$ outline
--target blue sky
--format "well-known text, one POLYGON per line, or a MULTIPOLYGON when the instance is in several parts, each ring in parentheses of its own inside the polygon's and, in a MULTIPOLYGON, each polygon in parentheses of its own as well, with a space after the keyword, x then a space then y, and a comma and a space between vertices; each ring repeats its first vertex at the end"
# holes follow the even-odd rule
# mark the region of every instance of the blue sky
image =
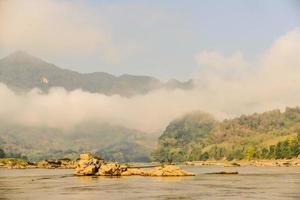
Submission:
POLYGON ((68 1, 46 0, 41 3, 34 1, 24 1, 18 4, 13 1, 8 1, 0 9, 5 9, 7 15, 1 16, 4 33, 0 39, 4 45, 0 45, 0 55, 4 56, 16 50, 23 50, 63 67, 82 72, 104 71, 117 75, 126 73, 131 74, 155 76, 164 80, 174 78, 185 80, 190 78, 203 66, 196 63, 195 55, 202 51, 217 51, 228 56, 240 51, 247 60, 256 60, 273 44, 276 39, 300 26, 300 2, 295 0, 261 0, 243 1, 231 0, 225 1, 209 0, 196 1, 188 0, 184 1, 174 0, 159 1, 155 0, 147 1, 127 0, 102 0, 68 1), (23 24, 27 24, 25 28, 18 30, 23 24), (39 22, 34 20, 40 16, 39 22), (7 13, 17 14, 11 16, 7 13))

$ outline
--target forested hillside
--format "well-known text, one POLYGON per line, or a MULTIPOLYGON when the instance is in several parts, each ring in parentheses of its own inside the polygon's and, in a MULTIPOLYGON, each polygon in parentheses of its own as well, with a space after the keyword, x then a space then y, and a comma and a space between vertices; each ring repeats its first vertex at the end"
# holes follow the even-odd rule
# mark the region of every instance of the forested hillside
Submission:
POLYGON ((84 124, 69 130, 63 130, 51 128, 38 127, 12 126, 2 124, 0 127, 0 157, 6 156, 7 157, 18 157, 34 161, 44 159, 73 158, 77 158, 80 153, 87 151, 94 153, 108 160, 113 160, 121 162, 138 161, 149 161, 149 156, 155 143, 156 137, 139 131, 129 129, 122 127, 105 124, 84 124))
POLYGON ((280 110, 275 110, 259 114, 257 113, 248 116, 244 115, 233 119, 227 119, 221 122, 217 122, 211 115, 199 112, 189 114, 170 123, 159 139, 159 147, 152 153, 153 159, 166 162, 177 161, 185 161, 215 159, 239 160, 242 159, 276 159, 297 157, 300 153, 300 107, 295 108, 286 108, 285 112, 280 112, 280 110))

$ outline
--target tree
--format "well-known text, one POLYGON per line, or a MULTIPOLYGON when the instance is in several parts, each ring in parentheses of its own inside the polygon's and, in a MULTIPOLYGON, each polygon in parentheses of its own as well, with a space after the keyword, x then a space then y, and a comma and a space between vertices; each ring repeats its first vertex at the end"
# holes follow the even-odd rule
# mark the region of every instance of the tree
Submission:
POLYGON ((291 156, 293 157, 297 157, 300 153, 300 136, 298 135, 297 137, 293 138, 290 142, 290 148, 291 156))
POLYGON ((268 158, 271 159, 276 157, 275 154, 275 145, 271 145, 269 148, 269 153, 268 158))
POLYGON ((5 157, 5 153, 3 149, 0 148, 0 158, 4 158, 5 157))
POLYGON ((263 148, 260 155, 261 158, 264 159, 268 158, 269 152, 269 150, 265 148, 263 148))
POLYGON ((253 146, 251 146, 247 148, 246 151, 246 158, 249 160, 251 160, 255 158, 256 156, 256 148, 253 146))
POLYGON ((205 152, 201 155, 200 160, 208 160, 209 159, 209 155, 208 152, 205 152))

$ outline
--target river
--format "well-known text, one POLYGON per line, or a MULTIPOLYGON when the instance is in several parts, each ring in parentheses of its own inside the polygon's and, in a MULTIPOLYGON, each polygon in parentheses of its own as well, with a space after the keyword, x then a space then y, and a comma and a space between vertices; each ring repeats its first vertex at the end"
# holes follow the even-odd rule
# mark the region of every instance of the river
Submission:
POLYGON ((131 200, 138 199, 146 200, 167 199, 229 199, 233 200, 248 199, 283 200, 287 199, 300 200, 300 167, 237 167, 205 166, 184 166, 183 168, 196 174, 194 177, 143 177, 137 176, 113 178, 103 177, 77 177, 72 175, 73 170, 69 170, 57 169, 53 170, 47 169, 34 169, 18 170, 0 169, 0 199, 19 199, 42 200, 53 199, 57 200, 76 199, 86 199, 90 200, 95 199, 107 200, 120 199, 127 199, 131 200), (239 175, 228 175, 206 174, 223 170, 235 170, 239 171, 239 175))

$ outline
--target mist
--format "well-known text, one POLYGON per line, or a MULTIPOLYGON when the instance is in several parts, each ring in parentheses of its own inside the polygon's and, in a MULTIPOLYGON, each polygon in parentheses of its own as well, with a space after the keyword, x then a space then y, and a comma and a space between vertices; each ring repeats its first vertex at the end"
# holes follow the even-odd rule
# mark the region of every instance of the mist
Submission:
POLYGON ((108 96, 102 94, 92 93, 80 90, 68 91, 62 88, 52 88, 46 95, 38 89, 34 89, 27 93, 20 94, 13 91, 3 84, 0 84, 0 118, 1 122, 31 126, 42 126, 69 129, 86 122, 103 123, 108 123, 149 132, 162 131, 171 120, 184 114, 197 110, 211 113, 219 120, 236 116, 275 109, 283 109, 287 106, 295 106, 300 105, 300 29, 296 29, 276 40, 272 46, 259 58, 253 61, 247 61, 241 52, 226 56, 216 51, 201 51, 196 54, 195 60, 199 65, 199 71, 195 73, 193 79, 196 87, 191 90, 158 90, 147 94, 130 97, 123 97, 118 95, 108 96))

